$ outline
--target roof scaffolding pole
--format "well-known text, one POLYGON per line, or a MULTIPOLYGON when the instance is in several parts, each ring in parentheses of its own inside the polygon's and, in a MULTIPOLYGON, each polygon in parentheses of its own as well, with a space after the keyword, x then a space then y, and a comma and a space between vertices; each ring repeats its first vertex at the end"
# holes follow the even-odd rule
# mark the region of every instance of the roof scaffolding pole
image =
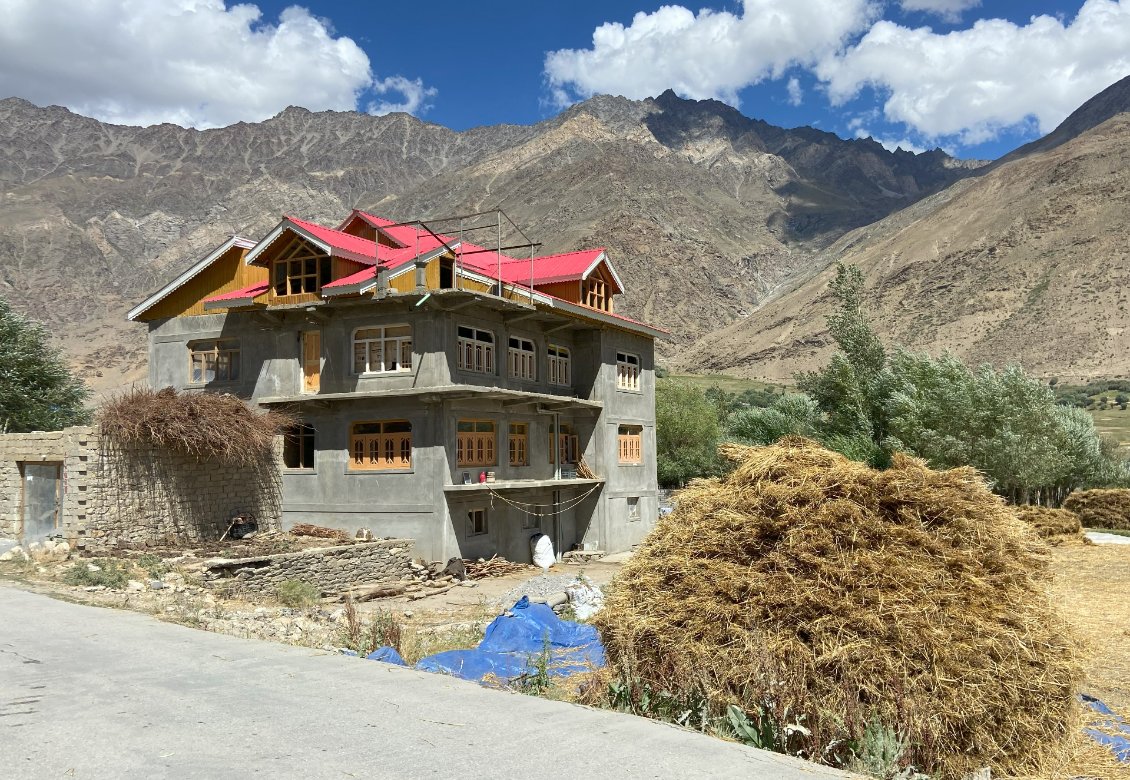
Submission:
POLYGON ((497 236, 496 259, 497 269, 498 293, 499 297, 503 297, 503 283, 501 271, 501 224, 502 212, 499 208, 496 219, 497 225, 497 236))

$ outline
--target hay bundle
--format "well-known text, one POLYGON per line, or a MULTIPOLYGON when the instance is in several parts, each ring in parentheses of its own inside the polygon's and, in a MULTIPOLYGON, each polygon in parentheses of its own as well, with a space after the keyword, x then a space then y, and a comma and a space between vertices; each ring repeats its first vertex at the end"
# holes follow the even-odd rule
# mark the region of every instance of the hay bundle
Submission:
POLYGON ((234 465, 247 465, 256 462, 271 450, 277 435, 295 421, 290 414, 272 411, 262 414, 254 412, 237 396, 209 392, 178 393, 172 388, 156 390, 135 387, 111 399, 99 411, 97 420, 102 436, 110 442, 127 449, 154 447, 202 459, 211 458, 234 465))
POLYGON ((1070 494, 1064 502, 1064 508, 1076 514, 1085 528, 1098 528, 1130 530, 1130 489, 1095 489, 1094 490, 1076 491, 1070 494))
POLYGON ((1079 517, 1070 511, 1039 506, 1022 506, 1016 508, 1017 515, 1021 520, 1034 528, 1041 538, 1054 545, 1069 543, 1086 543, 1079 517))
POLYGON ((1053 611, 1040 581, 1047 564, 1047 549, 985 485, 972 468, 935 473, 918 460, 897 456, 890 470, 875 471, 798 437, 762 449, 724 445, 721 454, 738 464, 727 478, 697 481, 680 494, 675 511, 660 521, 619 575, 596 620, 615 673, 653 691, 702 692, 715 715, 732 702, 760 721, 762 712, 782 727, 798 720, 811 731, 790 748, 818 761, 841 762, 874 721, 905 735, 908 745, 901 762, 951 778, 987 765, 1005 774, 1037 772, 1060 753, 1075 723, 1074 694, 1080 675, 1067 629, 1053 611))

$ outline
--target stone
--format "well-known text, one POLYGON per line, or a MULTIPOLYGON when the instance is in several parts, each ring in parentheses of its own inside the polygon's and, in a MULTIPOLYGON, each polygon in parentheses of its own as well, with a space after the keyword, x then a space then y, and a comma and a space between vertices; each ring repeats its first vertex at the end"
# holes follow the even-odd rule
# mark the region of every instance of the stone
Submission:
POLYGON ((126 590, 132 592, 140 592, 146 589, 146 584, 140 581, 131 579, 127 581, 126 590))
POLYGON ((87 563, 87 570, 92 573, 102 571, 102 568, 92 563, 87 563))
POLYGON ((159 590, 167 588, 167 585, 162 581, 158 579, 150 580, 148 584, 150 589, 155 590, 159 590))
POLYGON ((30 559, 25 551, 19 546, 15 546, 10 549, 1 555, 0 556, 0 562, 4 562, 18 560, 26 561, 30 559))
POLYGON ((474 588, 479 585, 475 582, 470 580, 466 580, 458 584, 463 587, 474 588))

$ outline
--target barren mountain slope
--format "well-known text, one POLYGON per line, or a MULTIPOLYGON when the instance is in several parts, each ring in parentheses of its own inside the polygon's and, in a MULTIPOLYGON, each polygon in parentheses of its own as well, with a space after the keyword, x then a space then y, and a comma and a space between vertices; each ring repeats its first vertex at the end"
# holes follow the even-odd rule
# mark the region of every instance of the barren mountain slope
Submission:
POLYGON ((1130 320, 1130 223, 1130 113, 1122 113, 1047 151, 1039 151, 957 184, 875 224, 847 234, 823 253, 826 270, 768 303, 752 315, 700 340, 675 363, 682 368, 733 370, 744 375, 781 380, 824 363, 832 350, 824 319, 832 304, 826 290, 835 260, 860 265, 868 281, 874 326, 886 341, 936 353, 947 349, 970 363, 1018 361, 1035 374, 1072 379, 1130 374, 1130 352, 1125 348, 1130 320))
POLYGON ((402 115, 381 117, 290 108, 266 122, 196 132, 170 125, 142 128, 107 125, 57 107, 39 108, 16 98, 0 102, 0 294, 52 327, 89 382, 105 387, 142 374, 145 342, 140 329, 123 323, 126 309, 232 232, 258 238, 286 211, 332 225, 357 204, 400 218, 434 217, 502 205, 547 252, 606 244, 632 287, 623 310, 674 330, 677 345, 747 312, 784 279, 806 271, 811 247, 824 246, 850 228, 865 224, 968 174, 970 167, 939 152, 917 155, 888 152, 870 140, 847 141, 812 129, 783 130, 745 117, 721 103, 686 101, 667 93, 651 101, 597 97, 539 125, 482 127, 459 133, 402 115))

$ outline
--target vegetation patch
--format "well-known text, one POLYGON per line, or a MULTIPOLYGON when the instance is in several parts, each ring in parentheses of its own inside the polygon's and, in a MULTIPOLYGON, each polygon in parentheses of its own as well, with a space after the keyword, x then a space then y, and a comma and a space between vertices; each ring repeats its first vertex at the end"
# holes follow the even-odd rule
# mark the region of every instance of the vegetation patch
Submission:
POLYGON ((971 468, 934 472, 921 461, 897 453, 886 470, 876 470, 797 437, 766 448, 722 447, 733 468, 727 477, 693 482, 618 575, 596 619, 621 696, 643 710, 643 696, 680 712, 686 724, 703 728, 729 720, 731 730, 816 761, 844 766, 896 766, 956 779, 986 766, 1003 775, 1038 775, 1062 758, 1079 720, 1074 697, 1082 674, 1065 624, 1052 607, 1045 588, 1049 552, 971 468))
POLYGON ((279 603, 286 607, 299 608, 309 607, 317 604, 321 594, 320 589, 311 583, 299 580, 287 580, 278 585, 277 596, 279 603))
POLYGON ((98 560, 98 564, 79 561, 73 564, 63 575, 63 581, 67 584, 77 586, 103 586, 110 589, 120 589, 125 587, 131 577, 132 567, 129 563, 108 558, 98 560))
POLYGON ((1077 491, 1071 494, 1064 503, 1064 508, 1076 514, 1085 528, 1130 530, 1130 490, 1124 489, 1094 489, 1096 490, 1077 491))

